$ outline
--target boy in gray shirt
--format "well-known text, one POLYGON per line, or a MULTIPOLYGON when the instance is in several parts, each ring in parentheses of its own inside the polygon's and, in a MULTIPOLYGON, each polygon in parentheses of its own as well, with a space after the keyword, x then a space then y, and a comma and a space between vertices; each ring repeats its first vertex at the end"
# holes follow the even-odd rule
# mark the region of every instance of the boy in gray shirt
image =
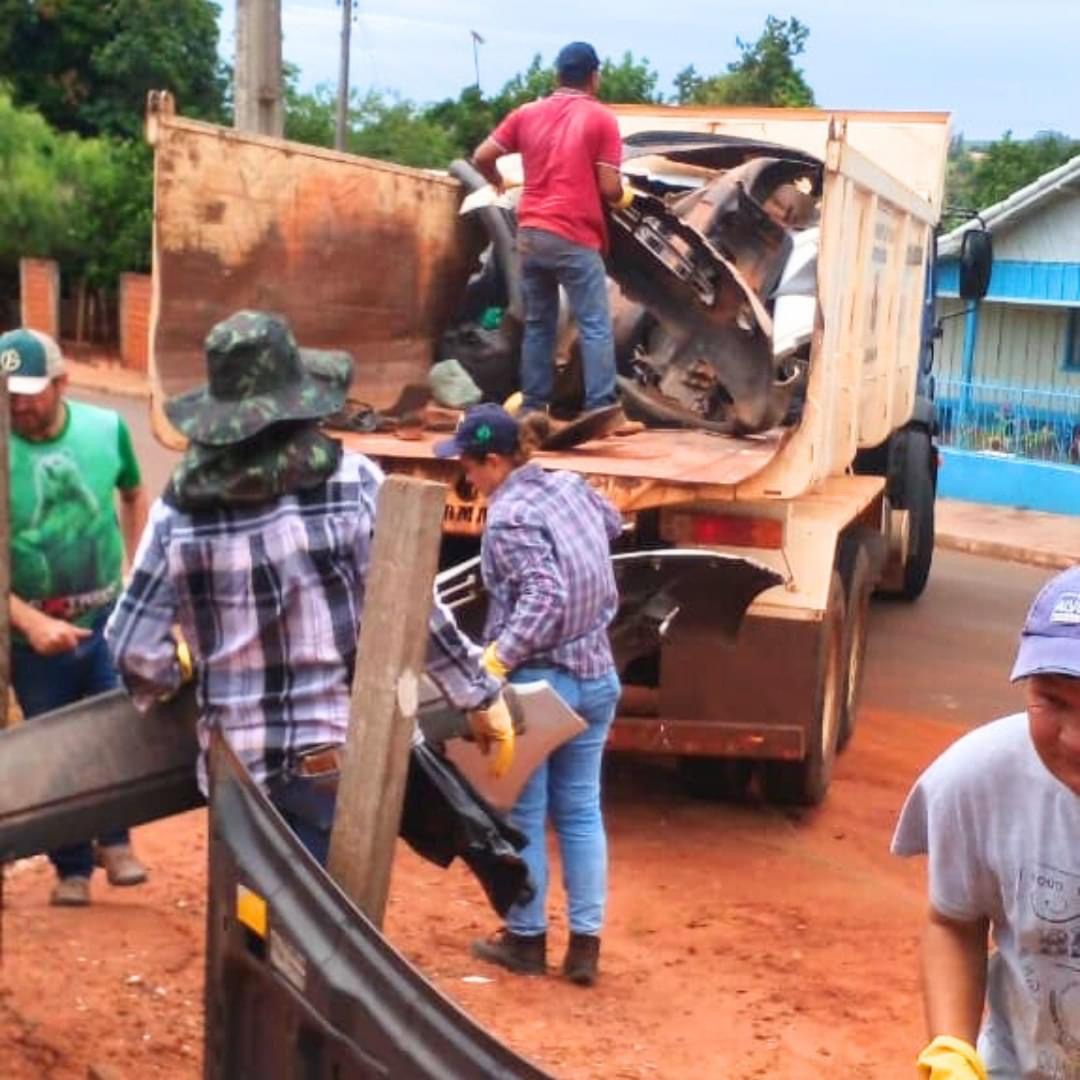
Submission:
POLYGON ((930 1043, 919 1057, 919 1076, 932 1080, 1080 1080, 1080 566, 1052 578, 1035 599, 1024 626, 1012 680, 1024 680, 1028 710, 975 729, 952 745, 917 781, 903 807, 892 845, 898 855, 928 854, 930 908, 923 942, 922 971, 930 1043), (996 951, 988 958, 988 932, 992 930, 996 951))

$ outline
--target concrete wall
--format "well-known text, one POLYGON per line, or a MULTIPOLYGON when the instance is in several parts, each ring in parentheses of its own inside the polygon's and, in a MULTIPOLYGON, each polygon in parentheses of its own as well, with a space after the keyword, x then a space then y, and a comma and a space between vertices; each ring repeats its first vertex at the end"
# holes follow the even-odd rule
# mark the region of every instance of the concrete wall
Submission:
POLYGON ((1070 515, 1080 515, 1080 466, 1031 461, 1009 456, 940 447, 941 461, 938 476, 938 496, 981 503, 1070 515))
POLYGON ((31 258, 21 258, 20 263, 20 321, 23 326, 43 332, 58 340, 60 336, 60 280, 58 264, 54 260, 31 258))

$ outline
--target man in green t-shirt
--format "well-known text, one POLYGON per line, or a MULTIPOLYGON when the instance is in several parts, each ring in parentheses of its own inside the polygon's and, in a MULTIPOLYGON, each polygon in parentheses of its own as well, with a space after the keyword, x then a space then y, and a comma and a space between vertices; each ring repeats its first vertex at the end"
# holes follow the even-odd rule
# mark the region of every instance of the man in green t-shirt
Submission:
MULTIPOLYGON (((114 688, 119 683, 102 633, 121 586, 125 553, 133 554, 146 520, 147 505, 129 431, 118 413, 65 399, 66 379, 61 351, 50 336, 23 328, 0 335, 0 370, 8 377, 11 423, 10 457, 12 686, 26 719, 114 688), (113 496, 120 491, 120 518, 113 496)), ((63 906, 87 905, 96 852, 89 841, 49 853, 59 878, 51 902, 63 906)), ((126 830, 98 837, 97 855, 112 885, 134 885, 146 880, 146 871, 133 854, 126 830)))

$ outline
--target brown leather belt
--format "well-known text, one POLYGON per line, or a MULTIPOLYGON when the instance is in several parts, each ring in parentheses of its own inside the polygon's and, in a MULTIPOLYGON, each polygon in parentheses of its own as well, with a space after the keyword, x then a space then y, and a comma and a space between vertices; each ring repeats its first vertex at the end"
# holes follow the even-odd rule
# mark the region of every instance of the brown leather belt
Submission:
POLYGON ((295 775, 307 777, 317 777, 341 771, 343 760, 342 748, 334 746, 328 747, 316 748, 303 753, 297 757, 290 771, 295 775))

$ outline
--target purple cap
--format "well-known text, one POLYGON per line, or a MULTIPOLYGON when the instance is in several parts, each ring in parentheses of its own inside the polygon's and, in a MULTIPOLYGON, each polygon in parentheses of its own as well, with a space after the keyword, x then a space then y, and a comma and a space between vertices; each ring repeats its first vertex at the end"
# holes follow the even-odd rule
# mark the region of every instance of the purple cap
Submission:
POLYGON ((438 458, 453 458, 465 453, 481 456, 492 454, 511 456, 519 447, 519 431, 517 421, 502 406, 491 403, 482 403, 469 409, 459 424, 452 438, 436 444, 433 450, 438 458))
POLYGON ((1058 675, 1080 678, 1080 564, 1058 574, 1045 585, 1036 598, 1028 614, 1022 633, 1016 661, 1011 676, 1012 681, 1039 674, 1058 675))

